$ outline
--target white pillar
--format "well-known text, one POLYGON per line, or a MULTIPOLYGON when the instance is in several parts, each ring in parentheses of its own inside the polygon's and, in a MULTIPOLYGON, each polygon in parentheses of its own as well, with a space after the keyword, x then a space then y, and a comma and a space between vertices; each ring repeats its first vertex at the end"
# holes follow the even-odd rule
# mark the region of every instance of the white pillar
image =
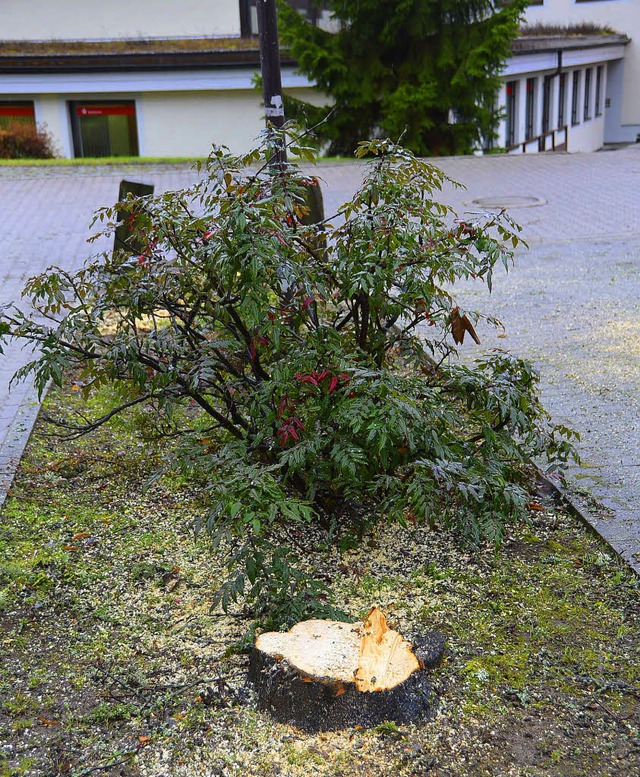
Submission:
POLYGON ((69 116, 66 102, 60 95, 37 95, 34 101, 35 117, 38 126, 44 125, 53 138, 56 155, 65 158, 73 157, 73 150, 69 116))
POLYGON ((543 111, 544 89, 543 76, 536 76, 533 82, 534 86, 534 127, 533 136, 542 135, 542 117, 543 111))
POLYGON ((577 115, 578 121, 581 125, 584 121, 584 106, 585 84, 585 69, 580 67, 579 71, 579 81, 578 104, 578 110, 577 115))

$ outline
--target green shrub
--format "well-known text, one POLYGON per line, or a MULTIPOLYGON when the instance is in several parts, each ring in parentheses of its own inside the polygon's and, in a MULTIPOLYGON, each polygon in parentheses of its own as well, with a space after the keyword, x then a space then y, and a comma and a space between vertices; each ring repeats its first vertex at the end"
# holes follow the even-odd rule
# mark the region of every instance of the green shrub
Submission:
MULTIPOLYGON (((508 265, 519 238, 504 214, 463 222, 435 198, 446 177, 437 169, 387 140, 361 143, 357 157, 371 157, 362 186, 329 224, 303 225, 305 189, 317 183, 292 163, 278 169, 267 164, 274 150, 268 135, 262 147, 240 158, 216 149, 206 167, 207 177, 191 189, 123 203, 98 213, 110 235, 118 213, 125 216, 137 253, 103 253, 73 275, 56 268, 30 280, 25 291, 38 311, 53 319, 45 325, 14 310, 4 315, 14 334, 40 344, 41 354, 18 375, 33 373, 41 393, 51 378, 59 384, 70 367, 85 395, 104 383, 116 386, 114 410, 85 424, 65 421, 70 436, 90 431, 125 409, 142 406, 147 429, 154 418, 160 436, 172 434, 179 440, 167 463, 203 484, 211 510, 199 521, 230 554, 230 577, 220 594, 224 604, 247 593, 258 611, 277 611, 280 626, 293 608, 297 617, 324 604, 322 583, 305 595, 301 569, 287 547, 312 523, 316 539, 327 533, 344 548, 379 520, 426 523, 437 529, 453 529, 471 541, 499 541, 507 523, 525 517, 531 458, 544 456, 555 466, 572 453, 569 430, 552 425, 537 396, 537 374, 530 364, 498 350, 468 366, 457 359, 457 347, 479 316, 461 309, 453 296, 456 280, 473 277, 490 286, 495 264, 508 265)), ((293 146, 290 153, 309 158, 309 149, 293 146)))
POLYGON ((54 157, 53 141, 47 129, 24 122, 15 121, 9 123, 4 127, 0 127, 0 159, 48 159, 54 157))

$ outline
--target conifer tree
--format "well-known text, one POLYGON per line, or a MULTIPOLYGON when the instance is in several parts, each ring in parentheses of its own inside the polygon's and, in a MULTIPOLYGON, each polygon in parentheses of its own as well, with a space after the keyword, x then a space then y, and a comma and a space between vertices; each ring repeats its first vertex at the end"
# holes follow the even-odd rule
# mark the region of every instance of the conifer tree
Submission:
MULTIPOLYGON (((314 27, 283 0, 279 2, 281 38, 300 68, 333 103, 333 111, 316 132, 321 140, 328 143, 329 154, 351 154, 358 140, 387 135, 421 155, 465 154, 494 135, 498 117, 495 106, 500 71, 510 53, 510 47, 528 0, 516 0, 506 3, 493 0, 329 0, 324 4, 340 27, 336 33, 314 27)), ((328 115, 331 109, 288 100, 288 115, 310 126, 328 115)))

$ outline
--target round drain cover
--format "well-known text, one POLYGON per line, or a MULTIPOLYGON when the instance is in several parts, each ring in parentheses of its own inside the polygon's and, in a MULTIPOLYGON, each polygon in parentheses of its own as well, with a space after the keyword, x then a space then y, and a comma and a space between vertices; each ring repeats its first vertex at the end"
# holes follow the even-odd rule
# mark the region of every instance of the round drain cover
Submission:
POLYGON ((495 196, 481 197, 464 204, 491 210, 496 210, 535 207, 546 204, 546 200, 535 196, 517 195, 497 195, 495 196))

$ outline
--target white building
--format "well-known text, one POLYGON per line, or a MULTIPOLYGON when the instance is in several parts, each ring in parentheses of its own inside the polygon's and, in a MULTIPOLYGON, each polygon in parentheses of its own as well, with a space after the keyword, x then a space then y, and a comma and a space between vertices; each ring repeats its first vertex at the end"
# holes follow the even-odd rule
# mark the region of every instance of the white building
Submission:
POLYGON ((528 152, 558 147, 571 151, 592 151, 610 143, 635 142, 640 134, 640 0, 537 0, 527 8, 524 35, 513 44, 514 54, 505 68, 499 103, 507 117, 500 127, 498 144, 516 153, 528 152))
POLYGON ((605 114, 605 143, 636 142, 640 129, 640 0, 544 0, 528 7, 526 18, 527 23, 532 28, 539 24, 571 26, 587 23, 607 28, 628 37, 630 41, 625 45, 623 56, 607 59, 607 78, 605 114))
MULTIPOLYGON (((141 155, 206 157, 213 141, 240 152, 250 147, 263 126, 261 98, 251 82, 259 67, 254 0, 57 0, 2 0, 2 24, 0 47, 0 126, 14 119, 46 124, 61 156, 141 155)), ((640 0, 539 0, 527 10, 528 33, 516 41, 504 74, 498 103, 506 116, 499 129, 498 145, 516 154, 556 148, 582 152, 599 148, 605 143, 634 142, 640 132, 640 0), (612 30, 612 34, 542 35, 535 25, 576 25, 585 22, 612 30)), ((295 63, 284 58, 282 72, 284 91, 303 99, 325 102, 295 70, 295 63)), ((290 0, 305 13, 318 16, 309 0, 290 0)))
MULTIPOLYGON (((206 157, 213 142, 226 145, 234 152, 246 151, 264 126, 260 94, 253 85, 254 74, 260 70, 254 0, 57 0, 2 0, 2 25, 0 47, 0 126, 16 119, 46 125, 62 157, 122 155, 206 157)), ((306 78, 295 73, 294 62, 283 60, 282 85, 289 93, 306 100, 317 99, 306 78)))
POLYGON ((548 150, 591 151, 599 149, 607 142, 618 142, 623 137, 619 111, 622 95, 616 76, 621 72, 629 39, 619 34, 584 35, 525 35, 513 42, 513 54, 502 75, 499 105, 505 117, 499 127, 497 144, 512 153, 528 153, 548 150))

